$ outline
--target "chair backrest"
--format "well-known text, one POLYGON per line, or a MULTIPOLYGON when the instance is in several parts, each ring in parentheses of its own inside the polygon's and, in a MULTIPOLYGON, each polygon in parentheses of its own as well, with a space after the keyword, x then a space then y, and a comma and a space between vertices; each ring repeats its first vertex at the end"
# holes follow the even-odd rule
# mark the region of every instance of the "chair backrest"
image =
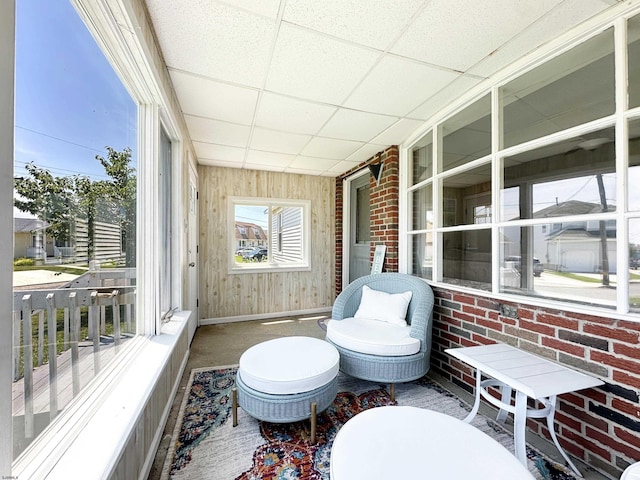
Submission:
POLYGON ((426 282, 418 277, 406 274, 388 272, 384 273, 363 276, 355 280, 344 288, 342 292, 337 297, 332 310, 332 318, 338 320, 345 318, 353 317, 359 307, 362 295, 362 286, 366 285, 375 290, 391 293, 399 293, 412 290, 412 298, 409 304, 406 320, 411 326, 411 336, 423 340, 430 338, 434 300, 432 289, 426 282))

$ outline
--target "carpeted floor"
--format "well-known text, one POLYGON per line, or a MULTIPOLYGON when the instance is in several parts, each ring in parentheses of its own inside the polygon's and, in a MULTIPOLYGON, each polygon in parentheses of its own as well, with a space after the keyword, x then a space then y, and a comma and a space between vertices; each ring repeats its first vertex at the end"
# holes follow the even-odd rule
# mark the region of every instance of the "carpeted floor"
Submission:
MULTIPOLYGON (((329 459, 333 439, 341 426, 350 418, 365 409, 392 404, 385 386, 359 380, 340 374, 338 397, 328 409, 318 415, 316 445, 309 444, 310 426, 308 420, 284 425, 257 421, 239 409, 239 425, 233 428, 231 418, 231 390, 234 386, 236 367, 232 366, 201 369, 192 371, 163 471, 162 479, 216 480, 236 479, 247 480, 293 478, 312 480, 329 480, 329 459)), ((396 404, 432 409, 462 419, 468 414, 469 407, 431 380, 425 378, 396 386, 396 404)), ((529 469, 537 479, 567 480, 575 478, 566 468, 551 463, 536 451, 528 447, 529 469)), ((513 452, 513 436, 499 425, 479 414, 471 423, 513 452)))

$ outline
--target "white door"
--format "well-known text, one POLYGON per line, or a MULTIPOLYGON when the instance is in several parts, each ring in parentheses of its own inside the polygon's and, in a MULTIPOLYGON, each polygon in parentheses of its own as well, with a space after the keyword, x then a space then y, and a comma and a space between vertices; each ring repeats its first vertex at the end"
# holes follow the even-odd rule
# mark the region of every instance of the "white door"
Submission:
POLYGON ((187 234, 187 248, 188 276, 187 295, 188 307, 192 312, 191 319, 189 323, 189 343, 192 340, 198 325, 199 316, 198 311, 198 292, 199 288, 198 279, 198 194, 197 185, 198 183, 197 174, 191 164, 189 167, 189 206, 187 234))
POLYGON ((369 274, 371 269, 370 260, 370 193, 369 186, 370 176, 367 174, 354 179, 350 184, 350 206, 349 217, 344 228, 349 228, 349 283, 362 276, 369 274))

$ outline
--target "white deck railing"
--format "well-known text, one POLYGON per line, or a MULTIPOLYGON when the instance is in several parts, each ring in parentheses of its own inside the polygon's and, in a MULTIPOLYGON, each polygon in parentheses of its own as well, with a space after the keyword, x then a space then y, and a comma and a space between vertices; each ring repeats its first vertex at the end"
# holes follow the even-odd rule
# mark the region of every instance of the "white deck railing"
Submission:
POLYGON ((13 340, 12 359, 14 383, 13 390, 13 407, 14 423, 24 416, 24 445, 28 444, 40 431, 42 423, 48 424, 111 359, 115 358, 123 341, 135 335, 135 303, 136 289, 131 275, 135 273, 132 269, 106 269, 87 272, 62 288, 51 290, 29 290, 13 291, 13 340), (49 420, 41 419, 36 423, 36 416, 47 413, 49 420), (58 323, 61 316, 62 332, 59 336, 58 323), (81 335, 83 323, 88 334, 81 335), (45 359, 45 344, 49 351, 45 359), (86 320, 81 322, 84 313, 86 320))

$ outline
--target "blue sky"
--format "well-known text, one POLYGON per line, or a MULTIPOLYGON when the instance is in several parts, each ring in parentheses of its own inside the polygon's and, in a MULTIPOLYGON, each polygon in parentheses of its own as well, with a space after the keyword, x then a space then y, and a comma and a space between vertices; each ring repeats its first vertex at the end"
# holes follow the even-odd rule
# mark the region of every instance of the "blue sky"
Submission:
POLYGON ((16 2, 17 14, 16 37, 15 173, 18 177, 25 173, 24 165, 30 161, 58 176, 81 174, 97 179, 105 178, 103 168, 95 158, 96 154, 106 156, 106 145, 122 151, 126 146, 132 149, 134 162, 136 157, 136 125, 137 107, 68 0, 24 0, 16 2))

